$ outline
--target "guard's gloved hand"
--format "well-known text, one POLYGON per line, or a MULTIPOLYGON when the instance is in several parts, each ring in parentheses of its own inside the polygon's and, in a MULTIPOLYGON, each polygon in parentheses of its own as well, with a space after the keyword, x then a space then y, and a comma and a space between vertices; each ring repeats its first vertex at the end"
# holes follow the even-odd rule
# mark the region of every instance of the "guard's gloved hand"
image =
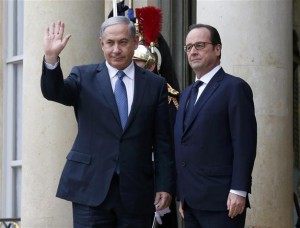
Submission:
MULTIPOLYGON (((117 3, 117 12, 118 16, 125 16, 125 12, 127 11, 129 7, 127 5, 126 6, 124 1, 120 1, 122 2, 117 3)), ((111 10, 110 14, 109 12, 108 18, 113 17, 113 10, 111 10)))

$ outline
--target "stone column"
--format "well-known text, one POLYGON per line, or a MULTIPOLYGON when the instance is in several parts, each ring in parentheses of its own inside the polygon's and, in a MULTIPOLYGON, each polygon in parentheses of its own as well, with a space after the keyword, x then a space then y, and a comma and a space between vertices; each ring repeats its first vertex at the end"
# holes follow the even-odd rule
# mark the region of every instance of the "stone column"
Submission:
POLYGON ((253 175, 252 193, 250 199, 252 207, 247 213, 247 227, 293 227, 293 179, 292 116, 292 0, 268 1, 207 1, 197 0, 197 22, 210 24, 216 27, 220 33, 223 45, 221 63, 225 71, 245 79, 253 89, 258 127, 258 136, 257 155, 253 175))
POLYGON ((55 196, 60 175, 65 162, 65 158, 70 149, 77 131, 76 123, 72 108, 48 101, 42 97, 40 86, 40 78, 42 65, 43 49, 43 38, 44 30, 52 21, 62 20, 66 23, 65 34, 72 34, 68 44, 65 49, 60 55, 62 68, 66 77, 69 73, 72 66, 81 64, 92 63, 97 63, 103 60, 102 53, 98 40, 99 36, 99 28, 105 17, 104 12, 104 1, 48 1, 24 1, 24 16, 25 20, 24 43, 23 116, 23 162, 22 207, 22 228, 37 228, 46 227, 50 228, 67 227, 72 227, 71 203, 57 198, 55 196))

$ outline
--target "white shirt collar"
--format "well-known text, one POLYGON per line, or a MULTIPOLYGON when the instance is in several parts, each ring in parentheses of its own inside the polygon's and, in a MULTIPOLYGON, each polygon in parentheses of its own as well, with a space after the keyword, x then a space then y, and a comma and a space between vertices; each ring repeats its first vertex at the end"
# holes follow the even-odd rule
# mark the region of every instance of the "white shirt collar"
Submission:
MULTIPOLYGON (((133 61, 129 64, 130 65, 123 70, 123 71, 126 75, 128 78, 133 79, 134 79, 134 65, 133 61)), ((116 76, 116 75, 119 70, 118 70, 110 65, 107 61, 105 61, 106 65, 107 66, 109 75, 111 79, 116 76)))
POLYGON ((198 80, 196 76, 195 82, 196 81, 199 80, 205 82, 203 83, 208 84, 209 82, 212 78, 217 72, 221 67, 220 65, 219 65, 215 67, 210 71, 204 75, 199 79, 198 80))

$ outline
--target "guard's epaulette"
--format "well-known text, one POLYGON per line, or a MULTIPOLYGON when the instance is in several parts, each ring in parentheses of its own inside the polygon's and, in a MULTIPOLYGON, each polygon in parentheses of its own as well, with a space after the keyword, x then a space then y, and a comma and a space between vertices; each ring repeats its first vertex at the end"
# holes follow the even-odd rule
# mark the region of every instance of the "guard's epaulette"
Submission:
POLYGON ((173 95, 178 96, 179 94, 179 92, 171 87, 169 83, 167 83, 168 93, 172 94, 173 95))
POLYGON ((178 101, 177 96, 179 96, 179 92, 171 87, 170 84, 167 83, 168 93, 169 94, 168 97, 168 103, 170 104, 172 102, 176 108, 177 110, 179 106, 179 105, 178 101))

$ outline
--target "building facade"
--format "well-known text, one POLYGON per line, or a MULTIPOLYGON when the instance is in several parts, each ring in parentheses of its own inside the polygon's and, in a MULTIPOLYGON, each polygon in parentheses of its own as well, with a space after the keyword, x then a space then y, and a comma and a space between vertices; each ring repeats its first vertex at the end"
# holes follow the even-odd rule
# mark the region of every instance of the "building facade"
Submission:
MULTIPOLYGON (((98 42, 100 24, 106 19, 112 7, 112 0, 98 0, 58 1, 2 0, 0 4, 0 27, 2 31, 0 39, 0 94, 0 218, 21 218, 20 228, 59 228, 72 227, 71 204, 55 197, 56 189, 66 156, 76 134, 76 122, 72 108, 44 100, 40 88, 40 80, 43 52, 43 36, 45 28, 52 22, 63 20, 67 26, 64 32, 73 34, 61 57, 62 68, 65 75, 69 73, 72 66, 90 63, 98 63, 104 59, 98 42)), ((185 88, 192 80, 193 76, 189 68, 183 50, 184 40, 189 24, 197 22, 211 24, 219 30, 223 45, 221 65, 227 72, 245 79, 253 89, 258 127, 258 138, 257 155, 253 173, 253 185, 250 200, 252 206, 247 215, 247 227, 260 227, 277 228, 294 227, 296 217, 294 213, 293 191, 298 194, 299 152, 296 146, 299 141, 299 136, 296 131, 299 127, 295 113, 298 115, 298 85, 299 67, 293 71, 293 61, 297 64, 297 56, 293 56, 293 29, 300 38, 300 0, 285 0, 215 1, 193 0, 189 1, 175 0, 135 0, 134 7, 153 5, 163 9, 163 34, 170 46, 181 88, 185 88)), ((300 44, 297 40, 294 45, 298 45, 298 52, 300 44)))

